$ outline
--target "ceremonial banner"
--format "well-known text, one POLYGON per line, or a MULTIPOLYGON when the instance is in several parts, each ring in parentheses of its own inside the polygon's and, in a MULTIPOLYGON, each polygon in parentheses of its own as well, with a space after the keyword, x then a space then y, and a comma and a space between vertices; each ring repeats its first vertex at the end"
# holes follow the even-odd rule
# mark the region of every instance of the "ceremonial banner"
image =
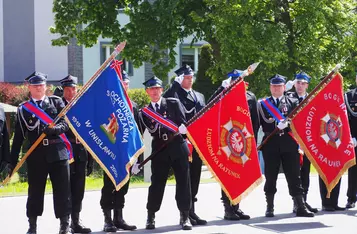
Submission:
POLYGON ((216 103, 201 116, 187 127, 188 131, 188 136, 198 153, 218 182, 232 203, 236 204, 252 190, 262 182, 262 176, 258 159, 258 154, 251 121, 249 109, 246 97, 246 92, 244 82, 240 81, 230 90, 216 103))
POLYGON ((77 137, 86 148, 105 171, 114 184, 117 191, 129 180, 129 169, 136 159, 144 150, 144 145, 132 112, 130 108, 130 101, 127 97, 116 70, 113 61, 111 65, 107 66, 88 89, 76 102, 66 115, 67 121, 77 137))
POLYGON ((338 182, 340 178, 347 169, 355 164, 355 157, 354 146, 352 141, 343 93, 343 78, 338 72, 330 81, 326 83, 325 87, 314 95, 310 101, 294 116, 291 122, 291 128, 295 137, 311 162, 316 169, 326 185, 328 192, 328 198, 331 191, 338 182))

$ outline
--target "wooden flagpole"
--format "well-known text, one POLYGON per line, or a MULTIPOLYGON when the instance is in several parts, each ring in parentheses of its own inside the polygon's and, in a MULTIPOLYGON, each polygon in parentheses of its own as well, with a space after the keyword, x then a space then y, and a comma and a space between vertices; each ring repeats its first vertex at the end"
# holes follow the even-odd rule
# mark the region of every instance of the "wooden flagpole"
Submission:
MULTIPOLYGON (((333 70, 318 84, 298 106, 294 108, 290 114, 286 117, 284 121, 288 121, 294 118, 299 111, 305 106, 316 93, 320 91, 322 87, 326 84, 339 69, 342 66, 339 64, 337 64, 333 70)), ((276 127, 265 139, 259 146, 257 149, 257 150, 261 150, 261 149, 268 141, 279 129, 276 127)))
MULTIPOLYGON (((230 92, 230 91, 235 85, 241 81, 247 76, 253 73, 259 64, 261 62, 257 62, 250 65, 241 75, 238 79, 233 82, 230 86, 223 90, 222 94, 217 96, 210 101, 207 105, 198 112, 188 121, 187 120, 186 126, 188 126, 193 123, 193 122, 199 118, 225 95, 230 92)), ((149 156, 142 162, 138 166, 140 170, 149 160, 150 160, 165 148, 166 148, 171 141, 180 133, 176 132, 173 137, 169 140, 167 141, 158 149, 149 156)))

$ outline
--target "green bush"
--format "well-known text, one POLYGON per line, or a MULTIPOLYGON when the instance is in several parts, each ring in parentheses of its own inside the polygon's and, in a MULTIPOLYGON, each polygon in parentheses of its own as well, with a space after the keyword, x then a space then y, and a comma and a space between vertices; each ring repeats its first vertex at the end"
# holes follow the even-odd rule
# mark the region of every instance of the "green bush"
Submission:
POLYGON ((136 103, 137 103, 139 109, 140 108, 141 108, 148 104, 150 101, 149 97, 146 92, 145 89, 141 88, 139 89, 130 89, 128 92, 128 96, 129 94, 130 99, 136 103))

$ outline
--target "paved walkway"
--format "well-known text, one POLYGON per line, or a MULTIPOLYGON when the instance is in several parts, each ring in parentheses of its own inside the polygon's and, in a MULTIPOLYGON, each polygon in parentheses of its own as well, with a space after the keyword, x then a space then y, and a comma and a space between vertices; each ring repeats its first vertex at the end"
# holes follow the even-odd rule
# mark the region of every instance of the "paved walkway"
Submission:
MULTIPOLYGON (((275 208, 276 218, 265 218, 264 214, 266 205, 263 193, 263 184, 253 191, 241 204, 242 210, 252 216, 251 220, 245 221, 223 221, 223 209, 220 199, 220 189, 218 183, 201 184, 196 207, 197 213, 203 218, 208 220, 208 226, 194 227, 192 231, 181 231, 178 225, 179 215, 174 198, 175 186, 167 186, 161 210, 156 214, 156 222, 157 230, 145 231, 146 212, 145 208, 148 188, 134 188, 129 190, 124 211, 124 215, 127 222, 138 226, 138 230, 130 233, 209 233, 213 234, 224 233, 263 233, 318 233, 357 233, 357 208, 347 211, 330 213, 320 212, 313 218, 297 218, 291 213, 292 207, 292 200, 288 194, 285 178, 281 176, 278 181, 278 192, 275 199, 275 208)), ((1 234, 13 234, 26 233, 28 225, 25 213, 26 196, 19 197, 5 198, 0 199, 0 218, 1 234)), ((99 204, 100 196, 100 191, 86 192, 83 206, 82 219, 83 223, 92 228, 93 233, 102 233, 103 217, 99 204)), ((54 219, 52 195, 47 195, 45 199, 45 208, 43 216, 38 219, 38 234, 49 234, 58 233, 59 220, 54 219)), ((311 187, 308 200, 311 205, 321 208, 318 186, 318 176, 311 176, 311 187)), ((344 206, 346 202, 347 177, 343 177, 340 198, 340 206, 344 206)), ((120 233, 129 233, 121 230, 120 233)))

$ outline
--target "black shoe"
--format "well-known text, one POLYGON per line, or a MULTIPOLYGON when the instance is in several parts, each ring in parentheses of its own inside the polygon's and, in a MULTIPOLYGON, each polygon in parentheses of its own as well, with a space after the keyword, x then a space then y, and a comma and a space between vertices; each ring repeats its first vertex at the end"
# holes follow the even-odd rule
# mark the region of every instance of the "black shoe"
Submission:
POLYGON ((79 217, 79 213, 72 213, 71 217, 72 219, 71 226, 70 224, 71 232, 74 233, 91 233, 91 229, 84 226, 81 222, 79 217))
POLYGON ((330 212, 334 212, 335 210, 335 208, 331 206, 322 206, 322 210, 325 211, 330 212))
MULTIPOLYGON (((207 221, 200 218, 195 212, 191 211, 190 211, 189 215, 189 219, 192 220, 192 219, 196 221, 196 225, 206 225, 207 223, 207 221)), ((195 224, 190 223, 193 225, 195 224)))
POLYGON ((338 206, 334 206, 335 211, 343 211, 347 208, 341 207, 340 207, 337 205, 338 206))
POLYGON ((117 229, 130 230, 135 230, 138 228, 134 225, 131 225, 127 224, 123 218, 123 216, 122 209, 115 209, 114 212, 114 225, 115 225, 117 229))
POLYGON ((237 209, 236 211, 235 209, 235 212, 239 217, 241 220, 249 220, 250 218, 250 216, 245 214, 241 209, 237 209))
POLYGON ((189 212, 187 211, 181 211, 180 214, 180 222, 179 222, 182 227, 182 230, 192 230, 192 226, 190 222, 189 221, 189 212))
POLYGON ((309 212, 306 207, 304 199, 302 195, 298 195, 294 197, 293 198, 295 203, 297 207, 296 214, 297 217, 314 217, 314 213, 309 212))
POLYGON ((189 215, 189 219, 192 226, 196 226, 197 225, 197 221, 194 219, 192 219, 189 215))
POLYGON ((69 218, 69 215, 66 215, 60 218, 60 225, 59 234, 70 234, 69 218))
POLYGON ((26 234, 37 234, 37 217, 29 217, 29 228, 26 234))
POLYGON ((103 231, 106 232, 116 232, 117 230, 117 229, 114 224, 112 218, 111 213, 111 209, 103 209, 104 219, 104 224, 103 231))
POLYGON ((275 216, 274 213, 274 209, 272 208, 267 207, 267 209, 265 213, 265 217, 274 217, 275 216))
POLYGON ((267 210, 266 208, 265 216, 268 217, 274 217, 274 194, 266 194, 267 210))
POLYGON ((350 209, 355 208, 355 202, 351 202, 349 200, 346 205, 346 209, 350 209))
POLYGON ((318 213, 318 209, 316 208, 311 207, 308 203, 305 203, 305 205, 308 211, 315 213, 318 213))
POLYGON ((240 217, 235 213, 234 208, 233 206, 226 202, 225 204, 224 202, 224 219, 227 220, 240 220, 240 217))
POLYGON ((149 211, 148 210, 148 215, 146 225, 146 229, 150 230, 155 229, 155 212, 149 211))

